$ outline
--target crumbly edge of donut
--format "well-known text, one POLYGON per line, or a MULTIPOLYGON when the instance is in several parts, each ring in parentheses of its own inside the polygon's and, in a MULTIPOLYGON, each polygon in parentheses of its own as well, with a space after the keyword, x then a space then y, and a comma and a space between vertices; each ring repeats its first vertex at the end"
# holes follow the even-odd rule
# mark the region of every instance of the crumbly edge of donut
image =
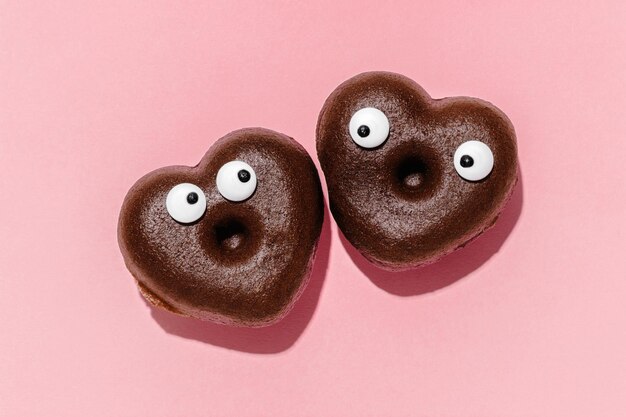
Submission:
POLYGON ((166 310, 177 315, 185 317, 190 317, 186 314, 182 313, 182 312, 160 298, 146 286, 139 281, 135 278, 136 284, 140 293, 152 306, 166 310))

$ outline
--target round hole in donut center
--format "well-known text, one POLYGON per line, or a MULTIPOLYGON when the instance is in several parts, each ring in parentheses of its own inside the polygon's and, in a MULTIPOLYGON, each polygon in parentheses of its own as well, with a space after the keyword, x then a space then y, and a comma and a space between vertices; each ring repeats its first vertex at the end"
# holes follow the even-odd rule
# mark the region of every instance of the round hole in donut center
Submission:
POLYGON ((435 153, 427 149, 423 149, 420 153, 401 152, 399 156, 390 161, 393 174, 392 181, 395 189, 403 196, 409 199, 421 199, 433 195, 440 181, 440 163, 435 153))
POLYGON ((221 202, 208 208, 203 220, 199 225, 200 229, 198 235, 199 243, 207 256, 213 260, 216 265, 228 266, 247 263, 258 251, 265 235, 266 220, 261 217, 256 209, 246 204, 235 204, 228 202, 221 202))
POLYGON ((405 187, 409 189, 416 189, 423 185, 428 179, 429 174, 428 172, 428 168, 424 162, 418 158, 414 157, 410 157, 402 161, 398 167, 396 173, 398 181, 405 187))
POLYGON ((249 236, 249 232, 243 223, 236 219, 226 219, 214 225, 214 236, 218 247, 224 251, 236 251, 244 247, 249 236))

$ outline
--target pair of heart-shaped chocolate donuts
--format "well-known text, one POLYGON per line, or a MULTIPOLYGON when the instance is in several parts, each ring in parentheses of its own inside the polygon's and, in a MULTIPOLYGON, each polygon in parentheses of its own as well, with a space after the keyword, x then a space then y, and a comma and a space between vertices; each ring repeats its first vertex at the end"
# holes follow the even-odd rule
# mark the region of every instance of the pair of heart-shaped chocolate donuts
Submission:
MULTIPOLYGON (((323 221, 323 194, 317 170, 309 155, 296 141, 282 134, 257 127, 232 132, 216 142, 196 167, 177 166, 158 169, 139 180, 128 193, 122 207, 118 229, 120 247, 127 266, 135 278, 142 294, 153 304, 179 314, 235 325, 262 326, 276 321, 287 313, 306 285, 312 267, 323 221)), ((317 152, 327 183, 331 212, 343 234, 367 259, 385 269, 402 270, 429 263, 467 243, 492 225, 511 194, 517 178, 516 135, 507 117, 491 104, 474 98, 450 98, 434 101, 419 85, 399 74, 372 72, 359 75, 341 84, 324 103, 317 125, 317 152)))

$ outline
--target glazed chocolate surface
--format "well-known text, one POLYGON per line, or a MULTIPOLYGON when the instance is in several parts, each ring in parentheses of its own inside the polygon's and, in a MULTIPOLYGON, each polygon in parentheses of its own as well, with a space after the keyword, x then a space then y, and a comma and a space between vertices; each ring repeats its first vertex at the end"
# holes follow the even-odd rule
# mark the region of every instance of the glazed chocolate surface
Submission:
POLYGON ((142 293, 152 304, 183 315, 235 325, 260 326, 272 323, 287 313, 305 286, 310 272, 323 222, 323 198, 317 170, 304 148, 287 136, 266 129, 254 128, 232 132, 216 142, 196 167, 173 166, 159 169, 141 178, 129 191, 122 206, 118 228, 118 239, 127 267, 135 278, 142 293), (258 180, 256 189, 249 199, 239 202, 228 201, 218 191, 216 184, 217 171, 226 163, 234 160, 246 161, 254 170, 258 180), (171 188, 180 183, 194 183, 205 193, 207 209, 203 216, 193 224, 180 224, 172 218, 166 208, 166 198, 171 188))
POLYGON ((331 211, 345 237, 370 261, 385 269, 402 270, 429 263, 467 243, 492 225, 510 196, 517 179, 517 153, 514 129, 507 117, 493 105, 475 98, 459 97, 434 100, 416 83, 401 75, 383 72, 371 72, 358 75, 341 84, 327 99, 320 113, 317 128, 317 153, 327 181, 331 211), (359 147, 350 137, 349 126, 352 114, 365 107, 375 107, 388 117, 390 128, 388 138, 381 146, 369 149, 359 147), (455 171, 453 156, 458 146, 469 140, 477 140, 489 145, 494 157, 494 165, 490 175, 476 183, 465 180, 455 171))

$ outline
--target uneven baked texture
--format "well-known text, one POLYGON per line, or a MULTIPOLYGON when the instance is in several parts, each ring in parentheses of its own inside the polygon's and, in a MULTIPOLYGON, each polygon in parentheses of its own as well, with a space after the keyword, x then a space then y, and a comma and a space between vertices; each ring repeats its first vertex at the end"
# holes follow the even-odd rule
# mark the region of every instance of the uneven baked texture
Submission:
POLYGON ((331 212, 344 235, 367 259, 385 269, 402 270, 430 263, 470 241, 493 224, 510 196, 517 179, 517 153, 514 129, 508 118, 497 107, 479 99, 462 97, 434 100, 415 82, 399 74, 380 72, 371 72, 358 75, 341 84, 327 99, 320 113, 317 128, 317 152, 328 186, 331 212), (374 107, 386 114, 390 124, 390 132, 387 141, 377 148, 365 149, 356 145, 349 134, 349 122, 354 113, 363 107, 374 107), (492 172, 482 181, 470 182, 460 177, 454 167, 453 156, 457 147, 467 140, 480 140, 490 147, 495 160, 492 172))
POLYGON ((215 143, 196 167, 173 166, 159 169, 141 178, 129 191, 122 206, 118 228, 118 241, 127 266, 137 282, 142 294, 154 305, 183 315, 235 325, 262 326, 278 320, 287 313, 305 286, 310 272, 323 222, 323 198, 317 170, 304 148, 287 136, 266 129, 254 128, 232 132, 215 143), (220 166, 232 160, 242 160, 254 168, 258 179, 256 191, 247 201, 230 203, 219 194, 215 181, 220 166), (180 224, 170 217, 165 206, 166 196, 171 188, 182 182, 194 183, 204 191, 207 199, 207 211, 197 222, 187 225, 180 224))

